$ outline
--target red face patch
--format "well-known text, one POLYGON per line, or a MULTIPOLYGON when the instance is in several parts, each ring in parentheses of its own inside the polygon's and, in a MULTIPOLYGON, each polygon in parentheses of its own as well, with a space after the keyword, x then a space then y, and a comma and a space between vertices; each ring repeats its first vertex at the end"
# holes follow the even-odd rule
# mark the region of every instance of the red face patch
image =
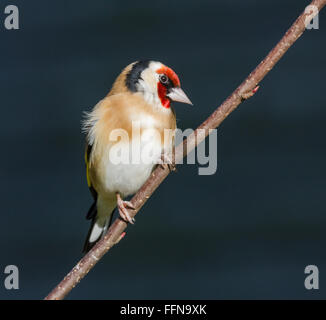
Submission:
POLYGON ((180 87, 180 82, 179 78, 175 72, 171 69, 165 66, 163 66, 155 72, 159 73, 157 74, 165 74, 172 82, 175 87, 180 87))
POLYGON ((158 86, 158 95, 160 99, 163 106, 163 107, 168 108, 170 108, 170 99, 167 98, 166 93, 167 95, 167 90, 165 86, 161 83, 159 82, 157 86, 158 86))
MULTIPOLYGON (((174 87, 180 87, 180 81, 176 73, 171 69, 165 66, 162 66, 161 68, 156 71, 159 74, 165 74, 172 82, 174 87)), ((162 83, 158 82, 158 95, 160 99, 163 106, 163 107, 168 108, 170 108, 170 99, 166 96, 167 92, 167 90, 165 86, 162 83)))

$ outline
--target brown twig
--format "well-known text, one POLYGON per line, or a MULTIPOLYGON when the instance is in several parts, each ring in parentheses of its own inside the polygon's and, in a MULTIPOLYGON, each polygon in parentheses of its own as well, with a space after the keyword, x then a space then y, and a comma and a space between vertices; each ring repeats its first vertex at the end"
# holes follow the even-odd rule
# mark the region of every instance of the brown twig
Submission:
MULTIPOLYGON (((285 53, 302 34, 305 30, 306 23, 312 20, 316 12, 311 12, 302 13, 274 48, 270 52, 266 57, 235 91, 221 104, 209 118, 205 121, 182 143, 175 149, 175 159, 176 163, 180 163, 185 155, 195 148, 199 143, 205 139, 211 129, 217 128, 228 115, 243 101, 253 96, 258 89, 258 84, 275 65, 285 53), (199 134, 199 130, 204 130, 205 134, 199 134)), ((121 240, 125 234, 127 223, 118 218, 112 225, 103 239, 97 243, 91 251, 83 257, 67 276, 57 285, 45 299, 50 300, 63 299, 95 265, 103 256, 107 251, 121 240)), ((158 166, 139 191, 134 196, 131 201, 136 209, 130 212, 131 217, 135 216, 148 199, 170 172, 167 167, 158 166)), ((316 6, 319 12, 325 6, 326 0, 314 0, 310 5, 316 6)))

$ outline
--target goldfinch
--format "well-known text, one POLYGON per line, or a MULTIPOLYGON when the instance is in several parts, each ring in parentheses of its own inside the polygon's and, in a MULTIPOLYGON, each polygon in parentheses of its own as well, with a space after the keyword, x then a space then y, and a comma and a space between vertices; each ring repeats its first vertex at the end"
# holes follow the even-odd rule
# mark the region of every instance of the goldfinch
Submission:
POLYGON ((122 199, 137 192, 150 175, 155 166, 160 163, 160 159, 166 160, 166 155, 172 152, 176 121, 175 113, 171 105, 172 101, 193 104, 180 87, 180 81, 177 75, 173 70, 159 62, 147 60, 134 62, 126 67, 116 79, 111 90, 103 100, 99 101, 92 111, 86 114, 86 118, 83 123, 83 130, 86 134, 86 148, 85 155, 87 182, 94 201, 87 214, 87 219, 93 220, 84 247, 84 253, 88 252, 105 234, 111 223, 114 209, 118 207, 121 218, 130 223, 134 223, 129 214, 128 209, 133 209, 131 203, 122 199), (126 155, 124 161, 115 161, 114 152, 126 155), (145 152, 152 155, 151 161, 145 161, 141 154, 145 152))

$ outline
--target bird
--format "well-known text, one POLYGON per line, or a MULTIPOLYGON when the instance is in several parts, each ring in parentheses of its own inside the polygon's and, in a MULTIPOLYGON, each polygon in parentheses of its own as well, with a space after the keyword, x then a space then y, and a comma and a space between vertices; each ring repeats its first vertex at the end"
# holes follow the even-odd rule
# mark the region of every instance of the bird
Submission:
POLYGON ((111 224, 114 211, 117 207, 122 220, 134 224, 134 219, 130 217, 129 209, 134 209, 131 202, 123 200, 129 196, 135 194, 149 177, 157 165, 164 164, 174 165, 170 155, 173 151, 174 139, 176 128, 176 115, 171 102, 178 102, 193 105, 181 87, 179 77, 172 69, 160 62, 151 60, 141 60, 132 63, 125 67, 117 78, 108 94, 96 104, 92 111, 85 113, 82 129, 86 136, 85 158, 87 182, 94 201, 85 217, 92 222, 83 249, 85 254, 103 237, 111 224))

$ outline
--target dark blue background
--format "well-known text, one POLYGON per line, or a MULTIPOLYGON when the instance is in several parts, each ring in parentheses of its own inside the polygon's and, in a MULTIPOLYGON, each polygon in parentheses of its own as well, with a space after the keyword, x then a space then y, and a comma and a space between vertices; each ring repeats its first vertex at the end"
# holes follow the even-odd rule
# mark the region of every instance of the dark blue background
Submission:
MULTIPOLYGON (((0 272, 3 284, 5 265, 14 264, 20 268, 20 290, 7 291, 0 282, 0 299, 42 298, 55 286, 80 258, 82 246, 89 224, 84 218, 92 200, 86 184, 83 159, 84 138, 80 130, 82 111, 91 109, 109 90, 112 83, 123 67, 135 60, 149 58, 161 61, 174 69, 180 76, 183 87, 196 106, 176 105, 178 126, 183 129, 196 127, 231 93, 277 42, 309 1, 262 0, 202 1, 59 1, 0 1, 0 67, 1 117, 0 134, 1 150, 0 171, 1 177, 0 272), (20 10, 20 31, 6 31, 3 25, 6 4, 16 4, 20 10)), ((198 176, 196 165, 184 165, 164 182, 139 214, 135 226, 128 227, 126 238, 106 256, 68 296, 72 299, 192 299, 325 298, 323 275, 326 271, 325 247, 326 133, 325 59, 326 55, 326 16, 324 11, 320 16, 320 30, 307 31, 295 44, 262 83, 256 96, 240 106, 218 129, 218 172, 211 176, 198 176), (320 291, 307 291, 304 287, 304 267, 310 264, 318 265, 321 276, 320 291)))

